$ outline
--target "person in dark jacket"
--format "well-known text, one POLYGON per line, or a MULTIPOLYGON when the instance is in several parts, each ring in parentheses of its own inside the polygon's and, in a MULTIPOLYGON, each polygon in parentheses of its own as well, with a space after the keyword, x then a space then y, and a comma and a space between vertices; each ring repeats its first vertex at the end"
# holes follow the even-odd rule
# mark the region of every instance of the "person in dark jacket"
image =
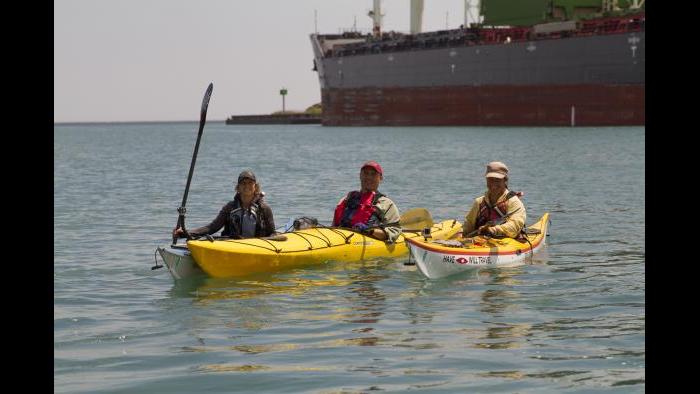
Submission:
MULTIPOLYGON (((266 237, 275 234, 275 225, 272 210, 263 199, 264 195, 253 172, 245 169, 238 177, 235 197, 222 208, 216 218, 208 225, 188 231, 191 236, 195 237, 207 234, 210 235, 218 231, 223 227, 221 236, 240 239, 241 238, 266 237)), ((173 230, 173 235, 181 238, 185 237, 184 231, 179 227, 173 230)))

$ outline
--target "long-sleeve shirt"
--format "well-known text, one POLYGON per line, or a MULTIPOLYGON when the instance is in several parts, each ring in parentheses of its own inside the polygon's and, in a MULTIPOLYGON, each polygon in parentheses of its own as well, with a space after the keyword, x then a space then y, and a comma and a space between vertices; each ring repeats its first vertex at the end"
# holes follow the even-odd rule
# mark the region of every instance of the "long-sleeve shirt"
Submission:
MULTIPOLYGON (((514 213, 506 219, 504 223, 500 225, 492 226, 491 229, 493 235, 502 236, 513 238, 517 237, 521 230, 524 226, 526 218, 526 210, 521 200, 516 196, 507 200, 507 210, 504 214, 514 213)), ((479 213, 479 208, 484 199, 489 207, 493 207, 488 198, 488 190, 484 195, 475 199, 470 210, 466 215, 463 227, 463 233, 466 234, 476 230, 476 223, 479 213)), ((498 199, 496 203, 497 204, 506 199, 508 192, 507 188, 498 199)))
MULTIPOLYGON (((220 211, 216 218, 209 224, 189 231, 190 234, 195 235, 213 234, 218 231, 223 227, 226 227, 222 233, 223 236, 230 236, 235 238, 239 238, 243 236, 241 233, 242 229, 235 226, 231 223, 230 216, 231 212, 239 207, 238 196, 236 198, 225 205, 220 211)), ((261 198, 256 202, 259 206, 257 216, 257 222, 255 230, 255 237, 262 237, 269 236, 275 232, 275 227, 274 220, 271 208, 261 198)))
POLYGON ((401 235, 401 228, 398 223, 400 220, 400 214, 398 209, 392 200, 382 195, 378 200, 376 205, 381 213, 380 216, 382 217, 381 224, 386 226, 383 228, 388 237, 387 242, 392 243, 401 235))

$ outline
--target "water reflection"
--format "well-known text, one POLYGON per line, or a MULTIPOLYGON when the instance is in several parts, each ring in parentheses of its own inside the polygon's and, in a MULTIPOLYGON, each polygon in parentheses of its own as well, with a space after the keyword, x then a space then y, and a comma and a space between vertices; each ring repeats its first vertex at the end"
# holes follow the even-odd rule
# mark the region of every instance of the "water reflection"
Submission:
POLYGON ((515 290, 521 283, 520 277, 524 274, 524 266, 509 268, 488 268, 436 280, 423 279, 422 283, 414 289, 414 297, 410 297, 405 314, 410 318, 410 323, 418 325, 432 322, 437 309, 435 303, 444 298, 453 299, 457 297, 464 300, 476 300, 467 307, 474 305, 479 324, 458 322, 457 325, 464 327, 458 331, 468 346, 480 349, 511 349, 521 347, 527 337, 531 336, 531 324, 506 322, 509 314, 518 310, 521 294, 515 290))
POLYGON ((316 372, 331 371, 335 368, 331 367, 307 366, 303 365, 276 365, 226 364, 208 364, 197 367, 193 372, 204 373, 225 373, 238 372, 245 373, 265 371, 267 372, 282 373, 316 372))
MULTIPOLYGON (((315 311, 302 301, 309 298, 306 294, 310 292, 322 292, 326 289, 345 288, 354 282, 334 270, 315 272, 299 271, 251 276, 244 279, 223 279, 206 277, 185 279, 176 281, 170 291, 171 296, 175 300, 191 300, 191 304, 183 309, 182 303, 174 302, 172 308, 179 308, 172 313, 179 313, 183 310, 189 311, 190 315, 186 328, 193 326, 200 330, 219 329, 223 327, 239 335, 243 335, 279 325, 279 321, 310 320, 314 318, 325 319, 325 316, 316 316, 315 311)), ((269 351, 269 349, 260 350, 257 344, 249 347, 247 344, 233 350, 252 353, 269 351)), ((280 345, 287 350, 292 349, 286 345, 280 345)))
POLYGON ((351 323, 368 324, 379 323, 379 318, 383 315, 386 304, 386 297, 376 285, 376 283, 388 277, 387 274, 374 270, 369 270, 364 268, 347 275, 352 282, 345 296, 346 300, 350 302, 351 308, 355 312, 352 317, 347 321, 351 323))
POLYGON ((431 324, 436 314, 436 310, 431 305, 434 299, 434 295, 444 290, 444 286, 438 283, 442 280, 429 280, 417 275, 413 286, 410 291, 404 292, 404 298, 407 300, 405 308, 401 311, 406 317, 411 325, 419 326, 425 324, 431 324))
POLYGON ((483 335, 472 346, 483 349, 506 349, 519 348, 523 343, 525 338, 531 335, 531 324, 502 322, 502 318, 507 318, 509 310, 516 309, 521 296, 514 288, 522 282, 517 278, 523 274, 523 266, 513 267, 514 268, 485 270, 481 274, 482 279, 488 278, 487 289, 482 292, 478 309, 485 314, 487 318, 483 322, 486 326, 483 335))
MULTIPOLYGON (((258 275, 236 279, 221 279, 206 277, 196 277, 175 281, 169 293, 173 300, 190 300, 195 314, 191 319, 195 326, 205 329, 222 325, 233 330, 243 329, 242 333, 278 326, 281 322, 300 321, 342 322, 360 325, 349 330, 353 338, 334 339, 327 341, 324 346, 375 346, 381 339, 374 334, 375 326, 380 320, 386 307, 386 295, 377 284, 388 277, 389 273, 380 269, 383 264, 394 260, 379 260, 354 263, 330 263, 320 268, 316 267, 312 270, 304 269, 258 275)), ((246 353, 255 353, 295 349, 298 344, 282 344, 260 345, 242 344, 230 349, 246 353)), ((174 301, 173 308, 181 308, 182 304, 174 301)))
POLYGON ((194 298, 197 303, 203 304, 223 300, 258 298, 276 294, 285 294, 293 296, 301 295, 311 290, 323 287, 348 286, 352 281, 330 273, 304 277, 302 273, 293 273, 257 275, 248 277, 244 279, 225 279, 206 277, 189 278, 176 281, 170 291, 171 296, 177 298, 194 298))

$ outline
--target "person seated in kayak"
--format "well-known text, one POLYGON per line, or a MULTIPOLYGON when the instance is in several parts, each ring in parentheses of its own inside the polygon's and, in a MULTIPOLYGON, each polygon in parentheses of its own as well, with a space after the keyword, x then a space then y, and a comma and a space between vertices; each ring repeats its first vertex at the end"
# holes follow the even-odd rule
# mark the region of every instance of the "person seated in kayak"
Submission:
POLYGON ((463 227, 463 236, 467 237, 475 232, 479 234, 502 237, 516 238, 524 227, 526 216, 526 211, 522 202, 519 198, 523 193, 508 191, 508 167, 502 162, 495 161, 487 164, 485 174, 487 189, 484 195, 475 199, 470 210, 466 215, 463 227), (494 225, 493 221, 504 220, 502 224, 494 225))
POLYGON ((393 201, 378 191, 379 184, 383 179, 383 169, 376 161, 367 161, 361 166, 360 175, 361 190, 350 192, 339 201, 334 213, 333 226, 349 228, 380 240, 385 240, 389 243, 394 243, 401 233, 401 229, 399 225, 400 216, 399 211, 393 201))
MULTIPOLYGON (((218 231, 223 227, 221 236, 239 239, 243 238, 266 237, 275 234, 275 225, 271 208, 263 199, 264 194, 252 171, 244 170, 240 174, 235 188, 236 192, 234 199, 226 204, 220 211, 217 217, 208 225, 188 231, 191 236, 195 237, 203 235, 210 235, 218 231)), ((181 228, 173 229, 173 235, 181 238, 186 236, 181 228)))

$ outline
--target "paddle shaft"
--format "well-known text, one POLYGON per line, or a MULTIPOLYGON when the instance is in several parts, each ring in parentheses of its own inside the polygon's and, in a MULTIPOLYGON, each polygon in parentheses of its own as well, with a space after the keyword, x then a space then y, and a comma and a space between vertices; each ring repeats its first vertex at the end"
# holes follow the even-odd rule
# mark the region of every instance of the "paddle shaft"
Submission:
POLYGON ((366 230, 362 231, 363 234, 372 236, 374 228, 375 229, 379 229, 383 230, 386 235, 388 240, 388 233, 386 233, 385 228, 386 227, 399 225, 399 222, 393 222, 391 223, 381 224, 377 226, 368 227, 366 230))
MULTIPOLYGON (((381 224, 377 226, 373 226, 368 228, 364 231, 370 232, 368 231, 373 230, 376 228, 384 230, 385 227, 397 226, 401 226, 401 221, 397 221, 399 222, 394 222, 381 224)), ((425 221, 430 220, 430 227, 432 227, 432 218, 428 218, 428 219, 421 218, 421 222, 425 221)), ((401 231, 422 231, 420 230, 404 230, 402 227, 401 231)), ((424 209, 422 208, 414 208, 417 209, 424 209)), ((407 211, 410 212, 414 210, 412 210, 407 211)), ((418 222, 420 221, 415 221, 418 222)))
POLYGON ((434 223, 432 218, 428 210, 424 208, 412 208, 402 214, 398 222, 393 222, 370 227, 368 230, 379 228, 383 229, 389 226, 398 226, 402 227, 402 231, 421 231, 423 227, 432 227, 434 223), (421 230, 406 230, 405 227, 410 227, 411 224, 415 224, 420 223, 426 225, 421 227, 421 230))
MULTIPOLYGON (((198 134, 192 158, 182 202, 178 210, 179 214, 176 228, 182 228, 185 235, 189 235, 185 229, 185 214, 186 210, 185 208, 189 190, 200 143, 201 138, 206 120, 206 116, 209 102, 213 88, 213 83, 210 83, 203 98, 201 110, 198 134)), ((177 244, 177 236, 173 236, 173 245, 177 244)))
MULTIPOLYGON (((512 215, 517 212, 520 208, 518 208, 513 211, 495 220, 487 222, 487 225, 492 226, 499 225, 503 223, 512 215)), ((477 227, 477 229, 465 235, 463 235, 463 238, 468 238, 478 234, 479 229, 477 227)))

